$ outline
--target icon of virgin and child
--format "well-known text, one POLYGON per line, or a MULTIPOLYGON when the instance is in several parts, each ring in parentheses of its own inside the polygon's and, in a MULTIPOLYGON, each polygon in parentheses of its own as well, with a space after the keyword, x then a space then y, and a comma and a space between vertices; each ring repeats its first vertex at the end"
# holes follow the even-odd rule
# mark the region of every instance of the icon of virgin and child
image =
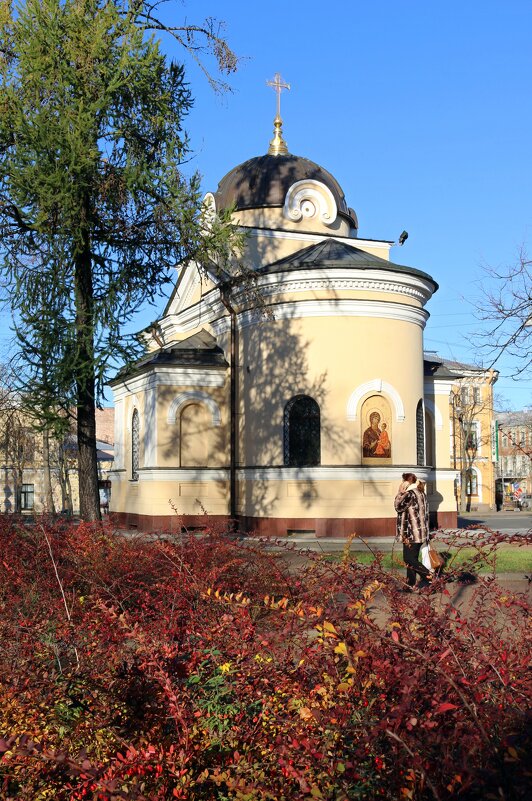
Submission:
POLYGON ((373 410, 369 417, 370 426, 364 431, 363 438, 363 457, 387 458, 391 458, 391 443, 387 429, 386 421, 381 423, 381 416, 379 412, 373 410))

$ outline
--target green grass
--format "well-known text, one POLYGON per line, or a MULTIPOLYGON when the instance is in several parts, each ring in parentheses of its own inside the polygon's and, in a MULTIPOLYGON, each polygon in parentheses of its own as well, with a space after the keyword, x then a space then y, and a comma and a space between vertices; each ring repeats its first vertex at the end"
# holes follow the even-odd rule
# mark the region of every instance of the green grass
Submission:
MULTIPOLYGON (((497 550, 495 568, 495 573, 505 573, 532 574, 532 552, 530 548, 507 545, 498 545, 497 550)), ((454 570, 475 555, 476 551, 474 548, 465 547, 459 548, 449 547, 450 558, 447 563, 447 570, 454 570)), ((404 569, 401 553, 401 549, 399 545, 393 553, 387 552, 383 554, 383 566, 387 569, 404 569)), ((375 561, 372 553, 368 551, 353 551, 349 554, 351 559, 361 564, 368 565, 375 561)), ((491 564, 487 563, 480 568, 480 573, 491 573, 493 569, 491 564)), ((330 554, 334 560, 338 560, 342 557, 340 553, 330 554)), ((444 547, 439 547, 438 551, 445 552, 444 547)))

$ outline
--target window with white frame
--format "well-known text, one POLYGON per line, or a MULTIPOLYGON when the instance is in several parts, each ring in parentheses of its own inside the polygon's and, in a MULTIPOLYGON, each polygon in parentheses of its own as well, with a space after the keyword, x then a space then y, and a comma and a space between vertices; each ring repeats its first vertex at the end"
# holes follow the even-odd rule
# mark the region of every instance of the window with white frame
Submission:
POLYGON ((478 495, 478 482, 477 475, 476 471, 472 468, 467 470, 466 479, 466 491, 467 495, 478 495))
POLYGON ((20 491, 20 507, 22 511, 33 510, 34 506, 34 484, 22 484, 20 491))
POLYGON ((465 436, 465 446, 467 450, 478 452, 480 448, 480 421, 472 421, 465 426, 464 434, 465 436))

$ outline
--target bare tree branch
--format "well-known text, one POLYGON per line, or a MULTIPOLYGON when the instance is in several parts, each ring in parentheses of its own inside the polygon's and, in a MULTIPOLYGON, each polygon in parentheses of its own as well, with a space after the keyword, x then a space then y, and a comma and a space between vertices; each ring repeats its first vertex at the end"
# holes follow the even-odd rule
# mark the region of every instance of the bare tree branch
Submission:
POLYGON ((482 282, 479 297, 474 303, 476 318, 487 325, 477 332, 474 338, 478 346, 490 362, 489 367, 493 367, 505 353, 512 361, 512 376, 525 378, 532 373, 532 261, 528 257, 526 251, 522 248, 517 262, 502 270, 489 267, 484 268, 485 276, 492 280, 482 282))

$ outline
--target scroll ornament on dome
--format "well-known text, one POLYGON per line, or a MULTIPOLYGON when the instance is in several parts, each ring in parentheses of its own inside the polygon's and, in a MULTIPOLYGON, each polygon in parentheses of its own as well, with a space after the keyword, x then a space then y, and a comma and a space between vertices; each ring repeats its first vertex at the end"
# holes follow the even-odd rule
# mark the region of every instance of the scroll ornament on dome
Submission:
POLYGON ((288 189, 283 209, 283 216, 288 219, 297 222, 303 219, 309 219, 317 218, 322 223, 328 226, 333 225, 337 217, 337 207, 334 197, 326 185, 319 181, 307 179, 295 183, 288 189))

